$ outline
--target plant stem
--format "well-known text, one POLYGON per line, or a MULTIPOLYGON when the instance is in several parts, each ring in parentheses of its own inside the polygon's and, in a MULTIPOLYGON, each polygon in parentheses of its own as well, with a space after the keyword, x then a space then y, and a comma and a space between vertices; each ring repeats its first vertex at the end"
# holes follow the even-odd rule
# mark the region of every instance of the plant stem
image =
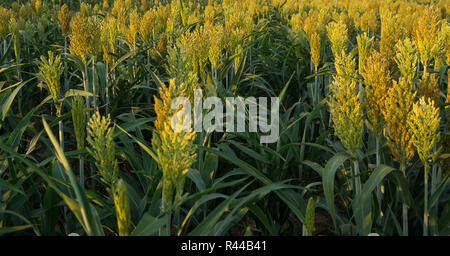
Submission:
MULTIPOLYGON (((22 80, 21 75, 21 69, 20 64, 21 60, 20 51, 18 51, 17 56, 17 71, 18 81, 21 81, 22 80)), ((23 91, 20 91, 20 95, 21 93, 23 91)))
POLYGON ((377 167, 381 164, 380 149, 380 136, 377 136, 376 139, 376 167, 377 167))
POLYGON ((419 76, 420 66, 420 54, 418 54, 417 63, 417 76, 419 76))
POLYGON ((106 115, 110 114, 109 113, 109 106, 110 102, 109 95, 109 83, 108 79, 109 65, 108 61, 106 61, 106 65, 105 80, 105 86, 106 102, 106 115))
MULTIPOLYGON (((161 202, 162 202, 161 208, 162 212, 166 212, 167 216, 166 215, 167 220, 166 225, 166 235, 169 236, 171 235, 171 215, 171 207, 170 207, 168 202, 166 202, 165 197, 165 187, 166 185, 164 181, 163 182, 162 194, 162 198, 161 202)), ((161 234, 161 231, 160 232, 161 234)))
MULTIPOLYGON (((172 214, 171 210, 167 212, 167 221, 166 225, 167 231, 166 235, 169 236, 171 236, 171 222, 172 214)), ((167 208, 169 208, 168 206, 167 208)))
POLYGON ((6 55, 7 51, 7 41, 5 38, 3 41, 3 55, 6 55))
MULTIPOLYGON (((304 159, 305 150, 306 134, 307 130, 307 126, 306 124, 303 130, 303 132, 302 139, 300 149, 300 162, 302 163, 304 159)), ((302 180, 303 164, 300 164, 299 169, 299 175, 298 179, 301 180, 302 180)))
POLYGON ((93 101, 94 111, 98 110, 97 109, 97 101, 96 97, 97 97, 96 91, 95 74, 96 76, 95 67, 95 59, 93 56, 92 61, 92 85, 93 101))
MULTIPOLYGON (((88 79, 87 67, 87 63, 85 61, 84 65, 83 80, 84 90, 85 92, 89 92, 88 83, 87 79, 88 79)), ((90 107, 90 103, 89 96, 86 96, 86 106, 88 110, 90 107)), ((87 119, 89 122, 89 115, 90 117, 89 111, 87 115, 87 119)))
POLYGON ((84 182, 85 184, 84 179, 85 181, 84 174, 84 161, 82 156, 80 156, 79 159, 79 167, 80 183, 82 188, 84 188, 84 182))
POLYGON ((64 151, 64 142, 63 127, 63 122, 61 119, 58 124, 59 124, 59 134, 60 146, 63 151, 64 151))
MULTIPOLYGON (((58 123, 59 139, 61 149, 64 151, 64 141, 63 126, 63 122, 61 119, 58 123)), ((55 102, 56 114, 59 119, 61 116, 62 105, 62 101, 58 100, 55 102)))
MULTIPOLYGON (((315 74, 315 80, 316 96, 316 100, 315 105, 319 104, 319 103, 321 99, 320 95, 321 91, 321 88, 319 87, 318 78, 318 66, 314 66, 315 74)), ((322 124, 323 121, 323 126, 326 130, 324 112, 322 108, 319 112, 320 116, 320 120, 322 124)), ((320 126, 319 127, 320 129, 320 126)))
MULTIPOLYGON (((68 73, 67 74, 68 70, 67 72, 68 66, 67 67, 67 62, 65 59, 64 64, 64 85, 66 92, 69 88, 68 73)), ((68 54, 67 53, 67 37, 64 37, 64 55, 68 54)))
POLYGON ((354 167, 355 190, 357 196, 360 195, 361 191, 361 181, 359 167, 359 163, 357 159, 353 161, 354 167))
MULTIPOLYGON (((379 167, 381 163, 380 152, 380 136, 376 136, 376 168, 378 168, 379 167)), ((382 194, 381 189, 382 183, 381 183, 377 185, 377 197, 378 203, 380 207, 380 211, 381 210, 382 194)))
MULTIPOLYGON (((403 225, 403 236, 408 236, 408 208, 405 202, 404 204, 403 202, 402 207, 403 225)), ((402 160, 400 168, 405 178, 406 178, 406 165, 405 160, 402 160)))
POLYGON ((424 179, 424 215, 423 220, 424 224, 423 225, 423 236, 428 236, 428 217, 429 213, 428 208, 428 173, 430 168, 428 164, 426 163, 425 162, 424 179))
MULTIPOLYGON (((150 59, 151 61, 150 54, 150 50, 151 49, 147 50, 147 65, 149 68, 150 71, 151 64, 150 61, 151 63, 150 59)), ((150 79, 151 75, 150 72, 148 72, 147 77, 146 85, 149 87, 150 85, 150 79)))

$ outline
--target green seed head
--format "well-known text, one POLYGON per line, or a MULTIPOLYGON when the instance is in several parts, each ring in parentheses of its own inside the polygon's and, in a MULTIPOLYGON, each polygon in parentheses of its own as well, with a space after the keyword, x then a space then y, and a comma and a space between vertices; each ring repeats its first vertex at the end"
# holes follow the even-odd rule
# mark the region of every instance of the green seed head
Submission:
POLYGON ((116 210, 117 219, 117 223, 120 236, 128 236, 129 234, 131 223, 130 211, 129 202, 126 186, 121 178, 114 186, 114 202, 116 210))
POLYGON ((39 68, 40 71, 38 75, 41 80, 46 84, 56 106, 59 112, 61 103, 60 100, 61 96, 60 85, 60 77, 64 70, 61 59, 60 55, 55 56, 53 52, 49 50, 48 55, 48 59, 41 55, 41 62, 39 68))
POLYGON ((96 166, 101 176, 101 180, 107 185, 112 188, 118 176, 118 164, 115 158, 115 144, 113 139, 114 129, 113 127, 110 127, 111 121, 109 116, 107 117, 101 116, 97 109, 97 111, 91 118, 88 124, 88 136, 87 140, 91 146, 86 150, 93 156, 96 161, 96 166))

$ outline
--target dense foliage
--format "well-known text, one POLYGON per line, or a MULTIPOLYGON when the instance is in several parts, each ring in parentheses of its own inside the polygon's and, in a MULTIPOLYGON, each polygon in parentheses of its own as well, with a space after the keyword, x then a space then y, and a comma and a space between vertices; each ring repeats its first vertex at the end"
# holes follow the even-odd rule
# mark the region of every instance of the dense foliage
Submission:
POLYGON ((2 0, 0 6, 0 235, 66 235, 70 233, 85 235, 369 235, 450 235, 449 173, 450 165, 450 93, 448 89, 450 53, 449 1, 303 0, 166 0, 14 1, 2 0), (195 89, 202 89, 204 97, 279 97, 279 137, 276 143, 260 144, 261 132, 173 131, 169 123, 176 111, 170 107, 174 98, 182 96, 193 102, 195 89))

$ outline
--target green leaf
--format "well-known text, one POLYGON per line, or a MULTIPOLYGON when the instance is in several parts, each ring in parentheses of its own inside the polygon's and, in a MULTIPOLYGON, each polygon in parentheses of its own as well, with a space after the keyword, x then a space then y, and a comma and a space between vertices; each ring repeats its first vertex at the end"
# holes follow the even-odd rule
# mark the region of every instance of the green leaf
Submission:
POLYGON ((6 227, 0 228, 0 234, 5 233, 13 232, 18 231, 29 228, 32 228, 36 235, 40 237, 40 233, 35 224, 32 224, 31 221, 22 215, 16 212, 8 210, 1 210, 0 208, 0 213, 4 213, 9 214, 16 216, 26 223, 27 225, 18 226, 12 227, 6 227))
POLYGON ((20 225, 22 226, 5 227, 1 227, 0 230, 0 235, 1 235, 5 234, 19 231, 24 230, 30 228, 31 228, 35 225, 20 225))
POLYGON ((127 135, 133 140, 146 152, 158 163, 159 163, 158 157, 156 155, 150 148, 149 146, 148 146, 143 142, 136 138, 132 135, 130 134, 124 129, 118 125, 117 124, 113 124, 117 127, 127 135))
POLYGON ((215 199, 222 198, 226 199, 229 197, 228 196, 218 193, 209 193, 211 194, 206 194, 200 198, 201 199, 196 200, 194 204, 186 215, 183 221, 179 230, 178 231, 178 235, 181 235, 183 229, 186 225, 190 219, 191 217, 200 206, 207 202, 215 199))
POLYGON ((334 224, 335 228, 337 228, 336 218, 335 214, 334 197, 334 184, 335 174, 338 169, 343 163, 351 158, 350 154, 343 152, 339 152, 330 159, 327 163, 324 169, 322 179, 323 187, 328 208, 334 224))
POLYGON ((20 90, 26 83, 27 82, 19 82, 15 84, 14 83, 13 87, 17 86, 2 105, 2 121, 4 121, 9 110, 15 98, 20 90))
POLYGON ((433 206, 438 202, 439 198, 441 195, 449 185, 450 183, 450 179, 448 174, 441 182, 437 187, 437 188, 430 198, 428 207, 428 211, 430 211, 433 206))
POLYGON ((359 235, 366 236, 371 232, 372 222, 371 198, 372 192, 382 181, 387 175, 396 169, 389 166, 384 165, 380 165, 374 170, 365 184, 364 184, 360 195, 356 196, 353 202, 353 209, 355 217, 359 232, 359 235))
POLYGON ((88 235, 103 235, 103 231, 101 227, 101 223, 98 223, 92 208, 88 201, 87 197, 71 169, 69 163, 66 158, 63 151, 53 133, 44 118, 42 118, 43 124, 46 131, 56 151, 56 155, 59 161, 63 166, 69 179, 76 196, 79 205, 73 205, 74 208, 79 207, 83 223, 84 223, 85 230, 88 235))
POLYGON ((231 227, 234 222, 239 220, 243 215, 243 211, 247 211, 246 207, 244 208, 247 204, 255 202, 260 200, 265 197, 268 193, 273 192, 278 190, 292 188, 292 185, 284 184, 282 182, 279 182, 266 185, 253 191, 248 195, 242 198, 234 200, 231 205, 232 211, 228 214, 227 214, 226 218, 222 221, 215 227, 213 235, 222 235, 226 232, 229 227, 231 227))
POLYGON ((199 171, 195 169, 191 168, 189 168, 189 170, 186 175, 187 177, 193 181, 196 185, 198 190, 201 191, 205 190, 206 187, 204 182, 201 176, 199 171))
POLYGON ((221 216, 225 213, 229 207, 232 201, 243 191, 251 184, 249 182, 237 191, 233 193, 230 197, 218 205, 214 210, 210 212, 206 218, 193 230, 189 233, 189 236, 200 236, 209 235, 211 232, 214 226, 219 220, 221 216))
POLYGON ((25 115, 15 127, 13 131, 10 135, 7 141, 7 145, 11 146, 15 149, 18 145, 21 137, 24 132, 24 127, 26 127, 31 122, 29 122, 34 113, 43 105, 52 98, 49 94, 44 100, 25 115))
POLYGON ((157 218, 153 216, 149 213, 145 213, 141 219, 138 223, 135 229, 131 234, 131 236, 149 236, 156 235, 160 229, 161 228, 166 224, 166 220, 163 218, 157 218))
POLYGON ((254 204, 250 204, 247 206, 250 211, 251 212, 257 217, 268 231, 269 231, 270 235, 275 236, 278 234, 274 225, 267 217, 268 214, 263 211, 255 202, 254 204))
POLYGON ((23 195, 25 196, 24 192, 20 189, 10 183, 5 180, 4 181, 1 177, 0 180, 0 188, 6 188, 23 195))
POLYGON ((79 221, 85 230, 86 229, 84 223, 81 212, 81 209, 75 201, 62 192, 59 188, 48 175, 35 164, 30 161, 30 160, 25 158, 21 155, 16 152, 6 145, 0 142, 0 149, 7 152, 16 159, 24 163, 32 169, 47 182, 50 187, 52 187, 65 202, 74 214, 79 221))
POLYGON ((68 97, 80 96, 89 97, 93 96, 93 94, 89 92, 83 90, 73 89, 68 89, 65 94, 63 99, 70 98, 68 97))
POLYGON ((228 142, 233 145, 234 145, 246 154, 259 162, 262 162, 266 164, 270 164, 270 162, 260 154, 249 148, 241 144, 231 140, 228 142))
MULTIPOLYGON (((223 158, 240 167, 251 175, 253 176, 263 183, 263 184, 268 185, 272 183, 272 181, 264 175, 257 169, 251 165, 246 162, 241 160, 236 157, 224 152, 220 151, 215 148, 202 148, 206 151, 214 153, 223 158)), ((306 206, 303 200, 298 196, 294 196, 288 193, 295 193, 289 189, 285 191, 276 191, 277 196, 287 204, 289 208, 293 211, 300 220, 304 223, 305 219, 304 211, 306 210, 306 206)))
POLYGON ((308 236, 312 236, 314 231, 315 219, 315 206, 313 197, 310 197, 308 201, 306 212, 306 222, 303 228, 306 228, 306 233, 308 236))

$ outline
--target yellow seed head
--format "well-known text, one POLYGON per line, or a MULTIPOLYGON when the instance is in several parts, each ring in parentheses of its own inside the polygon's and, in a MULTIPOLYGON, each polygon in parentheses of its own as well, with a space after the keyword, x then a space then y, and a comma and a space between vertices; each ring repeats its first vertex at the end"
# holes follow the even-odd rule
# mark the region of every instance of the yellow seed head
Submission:
POLYGON ((363 116, 362 105, 360 101, 360 92, 358 92, 358 87, 355 81, 351 81, 350 83, 344 83, 342 79, 341 81, 334 81, 333 84, 334 90, 329 104, 330 106, 330 111, 333 118, 334 128, 335 133, 338 137, 344 146, 352 155, 356 154, 362 142, 363 124, 363 116))
POLYGON ((156 21, 156 16, 157 14, 155 10, 151 9, 144 14, 141 20, 139 31, 139 33, 144 43, 149 44, 153 43, 153 39, 155 32, 156 21))
POLYGON ((41 55, 41 60, 39 68, 40 72, 39 73, 39 78, 46 84, 56 106, 58 114, 59 115, 61 104, 60 100, 61 96, 60 87, 60 77, 64 70, 60 56, 55 56, 53 52, 49 50, 48 55, 48 59, 41 55))
POLYGON ((364 72, 367 56, 372 48, 373 38, 369 38, 366 33, 364 33, 357 36, 358 54, 359 58, 358 59, 359 64, 358 62, 359 73, 361 74, 364 72))
POLYGON ((67 5, 65 4, 63 5, 62 5, 60 10, 58 14, 59 25, 60 25, 62 32, 64 36, 68 36, 70 32, 70 28, 71 14, 69 9, 67 5))
POLYGON ((99 51, 101 47, 100 40, 100 23, 96 18, 92 17, 87 17, 80 12, 78 12, 73 19, 71 24, 71 28, 72 32, 70 38, 70 46, 69 48, 71 53, 81 58, 85 62, 88 54, 95 56, 99 51))
POLYGON ((212 24, 214 23, 214 19, 216 15, 216 10, 214 6, 214 5, 210 4, 212 3, 210 1, 206 7, 205 6, 204 15, 204 23, 207 24, 212 24))
POLYGON ((419 18, 417 23, 416 34, 416 43, 418 50, 420 54, 420 60, 422 64, 426 67, 430 62, 439 45, 439 34, 440 20, 439 13, 438 9, 434 6, 429 6, 423 10, 422 14, 419 18))
POLYGON ((342 21, 344 20, 339 20, 339 22, 332 22, 327 25, 327 30, 328 36, 331 42, 331 47, 333 54, 335 57, 341 53, 343 51, 347 51, 346 44, 348 40, 348 30, 346 24, 342 21))
MULTIPOLYGON (((310 39, 313 33, 314 33, 317 31, 317 27, 319 26, 318 22, 318 18, 316 12, 313 11, 312 10, 304 20, 303 23, 303 30, 304 30, 306 34, 308 39, 310 39)), ((298 17, 300 17, 299 15, 298 17)))
POLYGON ((400 36, 400 31, 398 30, 399 26, 398 21, 398 16, 389 11, 390 10, 385 10, 380 13, 381 23, 381 37, 379 43, 379 47, 380 51, 391 64, 394 56, 394 47, 400 36))
POLYGON ((387 61, 384 59, 382 54, 376 51, 372 51, 372 53, 368 56, 364 70, 362 74, 365 86, 365 104, 369 123, 368 128, 378 136, 381 136, 385 125, 384 117, 382 113, 385 106, 386 97, 391 79, 390 78, 387 61))
POLYGON ((92 15, 93 13, 92 5, 91 4, 82 2, 80 5, 80 11, 79 11, 83 16, 88 17, 92 15))
POLYGON ((363 107, 360 101, 361 91, 360 93, 354 77, 356 73, 355 68, 355 60, 350 55, 346 55, 343 50, 335 62, 337 73, 330 87, 332 94, 329 102, 330 110, 333 120, 335 133, 338 137, 344 146, 352 155, 356 154, 362 142, 363 124, 363 107))
POLYGON ((448 64, 448 59, 450 58, 449 53, 450 55, 450 27, 449 23, 445 20, 441 20, 441 25, 442 23, 441 29, 439 33, 437 41, 436 46, 432 55, 435 61, 434 65, 434 69, 438 70, 439 69, 447 62, 448 64))
POLYGON ((130 13, 129 18, 129 23, 128 28, 126 31, 126 37, 132 48, 134 48, 136 43, 136 36, 139 30, 140 26, 141 23, 139 13, 136 11, 138 10, 134 10, 130 13))
POLYGON ((222 53, 224 46, 224 28, 222 25, 218 24, 219 25, 211 25, 205 26, 205 30, 207 34, 208 40, 210 43, 208 54, 209 59, 212 64, 214 68, 217 68, 222 55, 222 53))
POLYGON ((403 76, 397 83, 394 79, 392 88, 389 88, 384 110, 383 114, 386 122, 387 122, 386 133, 387 143, 393 155, 395 160, 407 164, 410 159, 414 156, 414 152, 412 142, 412 132, 409 128, 407 121, 408 116, 412 109, 416 93, 413 92, 412 84, 407 81, 403 76))
POLYGON ((117 17, 118 23, 118 28, 121 33, 122 31, 122 30, 126 23, 128 15, 128 11, 126 6, 124 0, 115 0, 113 5, 112 14, 117 17))
POLYGON ((321 45, 320 36, 318 33, 315 32, 311 34, 310 41, 311 59, 315 67, 316 70, 318 66, 320 61, 320 49, 321 45))
POLYGON ((395 61, 402 75, 409 82, 407 83, 412 83, 416 73, 417 54, 414 45, 410 40, 411 39, 407 38, 399 41, 396 45, 397 52, 395 56, 395 61))
POLYGON ((9 32, 9 22, 13 15, 11 10, 6 9, 2 7, 0 7, 0 38, 5 39, 9 32))
POLYGON ((360 23, 361 30, 366 31, 368 30, 372 34, 377 34, 379 29, 379 25, 377 15, 377 11, 375 10, 368 10, 361 15, 360 21, 361 25, 360 23))
POLYGON ((34 3, 33 7, 35 12, 38 14, 39 14, 42 6, 42 1, 40 0, 36 0, 34 3))
POLYGON ((103 53, 103 57, 109 64, 113 63, 114 59, 114 55, 117 51, 117 48, 116 43, 118 39, 119 33, 117 30, 117 21, 114 17, 110 16, 107 16, 103 21, 101 27, 100 35, 101 43, 101 48, 103 53))
POLYGON ((171 205, 173 198, 173 193, 176 192, 176 196, 180 197, 183 191, 185 176, 189 167, 196 161, 196 148, 194 143, 195 135, 195 131, 184 131, 176 132, 172 129, 171 124, 172 118, 178 111, 171 108, 172 101, 175 97, 186 96, 186 86, 183 84, 177 86, 174 79, 171 79, 169 86, 163 84, 159 91, 160 99, 155 97, 155 110, 156 114, 155 129, 152 140, 152 145, 158 157, 160 169, 163 171, 163 190, 164 200, 166 204, 171 205))
POLYGON ((151 5, 146 1, 148 0, 141 0, 140 10, 142 11, 146 11, 150 9, 151 7, 151 5))
MULTIPOLYGON (((346 55, 343 49, 340 53, 335 56, 335 61, 334 63, 336 71, 336 76, 333 78, 336 80, 343 80, 344 85, 349 83, 356 78, 356 63, 354 59, 351 55, 351 54, 346 55)), ((330 87, 333 88, 333 86, 330 87)))
POLYGON ((413 109, 408 118, 408 125, 413 134, 412 141, 417 150, 419 157, 424 164, 432 163, 439 155, 440 149, 433 152, 434 148, 440 142, 440 136, 439 129, 440 125, 439 108, 437 108, 432 100, 427 100, 422 96, 419 101, 413 105, 413 109))
POLYGON ((157 41, 156 49, 159 53, 157 56, 158 61, 160 62, 164 59, 161 58, 166 55, 167 51, 167 46, 168 40, 167 36, 165 32, 162 32, 159 36, 158 43, 157 41))
POLYGON ((109 0, 103 0, 102 9, 102 10, 106 12, 109 11, 110 7, 109 2, 109 0))

